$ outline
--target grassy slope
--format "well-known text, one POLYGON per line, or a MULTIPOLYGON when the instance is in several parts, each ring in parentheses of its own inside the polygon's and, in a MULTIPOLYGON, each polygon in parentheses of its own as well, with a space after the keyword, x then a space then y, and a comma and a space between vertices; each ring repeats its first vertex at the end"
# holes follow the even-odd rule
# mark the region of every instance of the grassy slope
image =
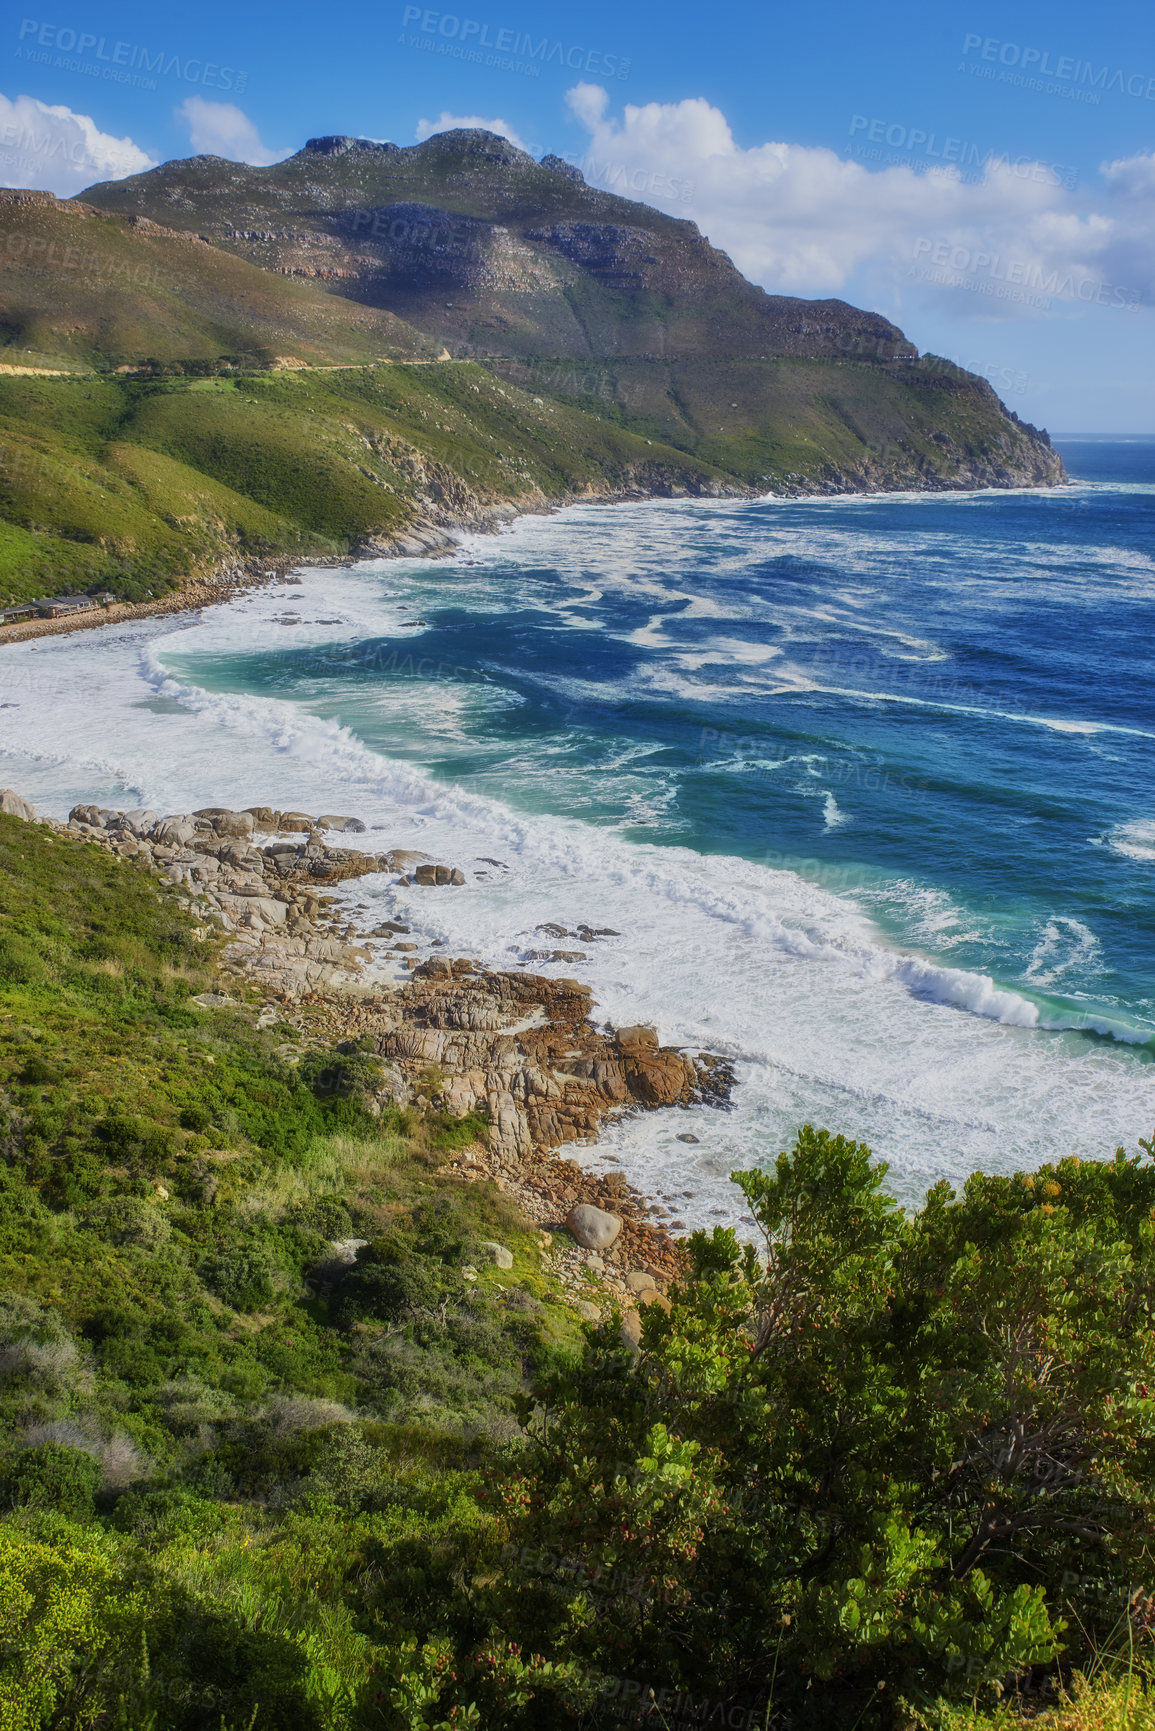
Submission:
POLYGON ((5 359, 11 364, 70 369, 140 363, 147 358, 214 361, 224 355, 247 355, 263 362, 281 354, 307 361, 350 363, 436 352, 421 335, 388 312, 363 307, 328 294, 315 285, 268 272, 199 238, 72 203, 14 202, 11 194, 0 202, 0 317, 5 359))
POLYGON ((540 492, 551 496, 660 480, 665 470, 680 485, 697 489, 715 473, 696 457, 646 443, 646 438, 574 408, 534 399, 471 364, 444 364, 169 381, 0 378, 0 598, 32 597, 68 584, 109 587, 130 600, 165 590, 230 556, 344 554, 370 536, 391 531, 429 510, 466 512, 540 492))
POLYGON ((874 463, 882 468, 949 482, 959 460, 1015 462, 1028 453, 1027 439, 1008 421, 988 384, 932 356, 921 361, 880 366, 862 362, 784 359, 766 361, 664 362, 605 360, 585 366, 563 361, 503 364, 497 370, 514 381, 572 404, 585 402, 636 431, 689 452, 751 486, 792 476, 820 478, 874 463))
MULTIPOLYGON (((251 1009, 202 1010, 191 998, 217 981, 210 964, 215 944, 150 876, 91 847, 0 816, 0 1296, 0 1573, 10 1590, 12 1556, 60 1578, 101 1568, 125 1616, 132 1582, 151 1581, 152 1683, 105 1677, 130 1703, 123 1726, 144 1728, 146 1699, 166 1726, 245 1725, 259 1700, 261 1725, 327 1726, 326 1689, 346 1706, 360 1693, 396 1628, 358 1635, 351 1610, 374 1596, 363 1571, 394 1567, 418 1536, 433 1540, 441 1522, 483 1522, 463 1477, 512 1426, 511 1403, 535 1363, 576 1343, 576 1327, 542 1275, 537 1234, 504 1196, 441 1174, 446 1152, 480 1133, 436 1114, 370 1116, 356 1092, 368 1059, 329 1052, 285 1026, 257 1032, 251 1009), (328 1305, 301 1284, 333 1237, 366 1237, 403 1273, 424 1306, 411 1322, 384 1321, 372 1298, 328 1305), (499 1238, 515 1252, 514 1273, 501 1273, 476 1250, 477 1238, 499 1238), (505 1308, 500 1289, 514 1283, 543 1302, 530 1311, 505 1308), (196 1677, 219 1692, 210 1702, 187 1696, 196 1677), (459 1272, 467 1259, 481 1271, 471 1287, 459 1272), (185 1695, 156 1699, 165 1679, 185 1695), (50 1490, 29 1471, 56 1471, 50 1490), (83 1495, 69 1502, 80 1466, 83 1495), (93 1478, 103 1515, 92 1515, 93 1478)), ((0 1714, 6 1726, 40 1725, 39 1715, 8 1717, 14 1695, 30 1703, 7 1644, 0 1656, 0 1714)), ((67 1638, 56 1631, 44 1669, 68 1660, 67 1638)), ((82 1690, 53 1723, 82 1723, 82 1690)), ((27 1635, 44 1624, 44 1599, 27 1635)))
POLYGON ((159 594, 236 557, 340 556, 421 516, 464 518, 536 495, 554 500, 633 487, 660 492, 837 479, 840 472, 903 485, 951 480, 960 462, 1028 464, 1038 455, 983 382, 942 366, 782 360, 764 363, 601 363, 592 372, 554 361, 492 370, 461 362, 169 379, 0 377, 0 600, 26 598, 67 587, 107 587, 128 600, 159 594))
MULTIPOLYGON (((147 873, 91 847, 0 815, 0 1446, 0 1720, 13 1731, 82 1724, 121 1730, 418 1731, 450 1650, 440 1630, 464 1644, 485 1638, 484 1588, 503 1568, 499 1443, 513 1431, 512 1405, 536 1366, 577 1346, 575 1326, 542 1272, 537 1234, 490 1186, 464 1186, 439 1169, 447 1151, 479 1132, 437 1114, 371 1116, 362 1103, 367 1057, 324 1047, 285 1025, 258 1031, 251 1004, 205 1011, 192 996, 214 984, 213 939, 147 873), (373 1262, 394 1284, 313 1297, 301 1281, 333 1236, 369 1238, 373 1262), (476 1240, 496 1236, 515 1252, 510 1275, 485 1262, 476 1240), (512 1309, 499 1289, 512 1284, 539 1303, 512 1309), (390 1303, 397 1291, 417 1305, 406 1321, 390 1303), (470 1286, 461 1271, 467 1257, 481 1272, 470 1286)), ((1030 1718, 1045 1731, 1117 1731, 1154 1722, 1139 1685, 1100 1678, 1071 1704, 1030 1718)), ((925 1731, 1014 1731, 1023 1721, 1011 1703, 994 1715, 927 1709, 925 1731)), ((596 1724, 622 1723, 613 1700, 596 1724)), ((493 1650, 517 1669, 497 1630, 493 1650)))

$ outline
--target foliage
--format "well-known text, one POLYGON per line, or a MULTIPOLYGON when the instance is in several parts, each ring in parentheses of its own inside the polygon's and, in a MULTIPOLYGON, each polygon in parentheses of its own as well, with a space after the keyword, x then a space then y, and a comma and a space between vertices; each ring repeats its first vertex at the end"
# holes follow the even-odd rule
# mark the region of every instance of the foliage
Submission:
POLYGON ((512 1518, 509 1555, 540 1560, 496 1593, 543 1653, 568 1642, 595 1671, 615 1670, 623 1642, 672 1690, 722 1689, 737 1708, 888 1722, 898 1701, 924 1705, 937 1697, 995 1699, 1008 1680, 1063 1656, 1081 1661, 1117 1636, 1135 1587, 1151 1580, 1153 1447, 1155 1167, 1142 1156, 1081 1164, 1072 1159, 1017 1178, 974 1175, 959 1196, 938 1184, 920 1213, 907 1217, 881 1190, 885 1170, 861 1146, 807 1127, 772 1171, 735 1174, 765 1238, 761 1259, 725 1231, 694 1235, 693 1270, 669 1316, 651 1308, 636 1369, 607 1327, 579 1369, 561 1371, 541 1389, 535 1444, 503 1494, 512 1518))
POLYGON ((205 1010, 194 1001, 215 979, 216 943, 152 877, 81 843, 0 815, 0 1419, 0 1729, 83 1725, 110 1731, 495 1727, 503 1731, 652 1724, 1008 1731, 1028 1703, 1054 1731, 1109 1731, 1150 1717, 1155 1229, 1153 1151, 934 1188, 918 1213, 899 1210, 865 1147, 808 1127, 768 1170, 735 1175, 762 1233, 759 1248, 724 1230, 696 1235, 670 1310, 647 1308, 640 1353, 624 1345, 616 1317, 582 1333, 542 1261, 537 1234, 505 1194, 459 1180, 442 1161, 485 1125, 424 1111, 370 1113, 381 1080, 370 1052, 332 1043, 319 1018, 262 1030, 243 986, 232 1008, 205 1010), (494 1237, 514 1251, 514 1271, 500 1271, 479 1249, 494 1237), (333 1279, 333 1240, 365 1241, 333 1279))

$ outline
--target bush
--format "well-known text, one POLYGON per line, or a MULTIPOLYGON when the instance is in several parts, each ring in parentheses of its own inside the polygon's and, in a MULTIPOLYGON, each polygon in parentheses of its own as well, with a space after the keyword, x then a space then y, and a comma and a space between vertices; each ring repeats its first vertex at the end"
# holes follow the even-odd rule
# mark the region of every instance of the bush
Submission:
POLYGON ((395 1262, 358 1262, 337 1288, 331 1306, 332 1315, 337 1327, 348 1328, 357 1322, 372 1320, 395 1322, 410 1311, 434 1305, 439 1297, 439 1285, 431 1272, 416 1256, 395 1262))
POLYGON ((270 1303, 274 1295, 273 1264, 261 1249, 236 1248, 208 1258, 200 1264, 198 1272, 207 1287, 234 1310, 250 1312, 270 1303))
POLYGON ((506 1490, 515 1552, 548 1559, 499 1591, 499 1622, 541 1653, 572 1652, 593 1670, 614 1671, 623 1643, 674 1688, 722 1691, 737 1707, 868 1725, 892 1721, 894 1702, 927 1705, 937 1697, 993 1701, 1007 1679, 1065 1654, 1077 1664, 1116 1639, 1119 1618, 1148 1646, 1149 1601, 1133 1610, 1132 1589, 1155 1574, 1154 1462, 1151 1390, 1155 1387, 1155 1169, 1149 1160, 1069 1161, 1015 1178, 975 1175, 958 1195, 941 1183, 909 1218, 881 1189, 885 1171, 863 1146, 807 1128, 773 1171, 735 1174, 764 1236, 764 1263, 724 1231, 693 1235, 692 1270, 669 1315, 649 1309, 636 1370, 611 1323, 597 1333, 585 1362, 543 1381, 540 1439, 506 1490))
POLYGON ((79 1521, 92 1516, 102 1477, 100 1463, 82 1449, 50 1442, 14 1452, 0 1469, 0 1494, 9 1508, 26 1507, 54 1510, 79 1521))
POLYGON ((170 1225, 156 1205, 134 1197, 122 1196, 98 1202, 87 1207, 81 1215, 81 1224, 109 1243, 120 1246, 131 1245, 150 1250, 156 1250, 167 1241, 170 1235, 170 1225))

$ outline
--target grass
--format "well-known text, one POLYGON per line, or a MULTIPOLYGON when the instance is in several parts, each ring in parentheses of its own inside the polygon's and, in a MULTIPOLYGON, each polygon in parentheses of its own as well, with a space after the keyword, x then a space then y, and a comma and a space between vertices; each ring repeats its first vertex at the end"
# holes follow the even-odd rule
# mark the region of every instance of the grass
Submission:
POLYGON ((0 600, 30 599, 66 585, 107 588, 128 601, 165 592, 234 559, 345 555, 431 511, 462 517, 530 497, 580 495, 587 490, 650 485, 660 475, 690 491, 716 482, 715 471, 692 455, 647 443, 643 436, 588 413, 529 395, 472 363, 411 367, 382 366, 312 373, 264 373, 205 380, 0 379, 0 600))
POLYGON ((35 598, 48 590, 106 588, 128 601, 165 593, 237 559, 350 556, 429 514, 461 519, 527 500, 558 500, 632 488, 660 493, 831 481, 868 463, 899 485, 925 480, 949 483, 960 461, 1014 464, 1027 448, 983 382, 918 365, 881 368, 856 362, 785 361, 761 362, 601 362, 598 395, 570 389, 566 365, 488 368, 465 362, 182 379, 0 378, 0 602, 35 598))
MULTIPOLYGON (((9 1298, 90 1357, 93 1376, 82 1406, 93 1427, 125 1425, 155 1463, 179 1471, 188 1442, 172 1424, 163 1391, 175 1376, 224 1387, 249 1404, 277 1395, 374 1402, 373 1387, 358 1369, 377 1326, 368 1312, 355 1333, 340 1330, 301 1281, 337 1237, 394 1235, 422 1210, 446 1217, 463 1252, 483 1236, 514 1241, 518 1267, 555 1305, 532 1338, 556 1344, 576 1338, 573 1326, 540 1279, 540 1254, 533 1226, 495 1189, 456 1182, 439 1170, 451 1145, 484 1133, 484 1125, 387 1111, 375 1118, 357 1093, 315 1092, 310 1077, 350 1062, 285 1025, 258 1031, 251 1007, 204 1011, 192 999, 213 985, 216 943, 147 873, 87 845, 0 817, 0 1134, 8 1157, 1 1184, 0 1279, 9 1298)), ((502 1320, 494 1276, 485 1268, 479 1281, 489 1358, 516 1371, 505 1392, 516 1393, 528 1339, 523 1319, 502 1320)), ((504 1423, 509 1401, 469 1395, 470 1423, 504 1423)), ((17 1424, 28 1403, 54 1421, 67 1411, 23 1390, 8 1415, 17 1424)), ((464 1303, 464 1289, 447 1264, 436 1290, 464 1303)), ((432 1365, 445 1341, 427 1329, 424 1350, 432 1365)), ((441 1418, 451 1426, 462 1417, 441 1401, 441 1418)), ((366 1057, 349 1074, 374 1071, 366 1057)))

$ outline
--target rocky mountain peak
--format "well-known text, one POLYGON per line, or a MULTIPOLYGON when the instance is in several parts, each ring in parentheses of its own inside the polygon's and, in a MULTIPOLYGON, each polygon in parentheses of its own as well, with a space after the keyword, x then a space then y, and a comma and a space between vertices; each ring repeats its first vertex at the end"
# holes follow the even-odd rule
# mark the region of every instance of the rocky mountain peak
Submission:
POLYGON ((542 157, 540 166, 562 175, 579 185, 586 185, 585 179, 581 169, 554 153, 550 153, 542 157))
POLYGON ((345 156, 354 153, 377 154, 398 152, 400 147, 393 143, 371 140, 344 135, 324 135, 307 140, 299 155, 315 155, 331 157, 345 156))

